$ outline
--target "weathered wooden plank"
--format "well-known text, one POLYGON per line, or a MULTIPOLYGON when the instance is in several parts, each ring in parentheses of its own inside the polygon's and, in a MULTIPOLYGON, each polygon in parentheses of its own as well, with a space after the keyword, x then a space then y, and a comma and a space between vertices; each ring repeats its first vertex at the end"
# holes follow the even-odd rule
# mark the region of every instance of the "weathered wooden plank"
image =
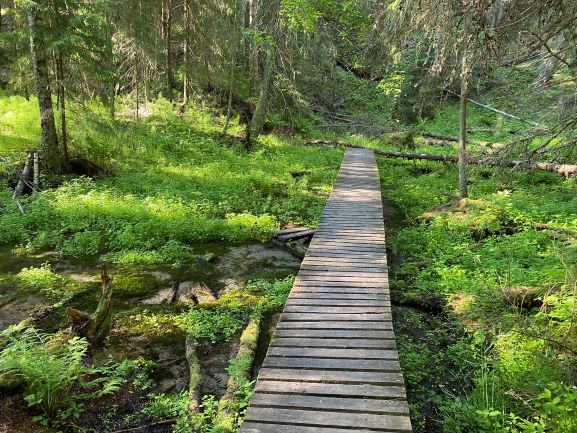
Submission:
MULTIPOLYGON (((347 315, 360 313, 361 314, 379 313, 386 314, 390 314, 390 307, 379 305, 357 307, 347 306, 329 306, 323 305, 319 306, 313 305, 287 305, 284 310, 285 313, 309 313, 332 314, 338 315, 347 314, 347 315)), ((335 318, 339 318, 336 315, 335 318)))
MULTIPOLYGON (((294 425, 289 424, 281 425, 270 423, 261 423, 248 421, 240 427, 239 433, 370 433, 370 431, 363 429, 345 429, 332 427, 328 428, 294 425)), ((379 433, 399 433, 385 430, 380 430, 379 433)))
POLYGON ((266 356, 277 356, 321 358, 359 359, 373 359, 398 360, 398 355, 396 350, 388 349, 362 349, 352 348, 348 349, 326 348, 304 348, 282 347, 270 347, 266 356))
POLYGON ((362 313, 340 314, 308 313, 287 313, 283 313, 280 320, 287 321, 326 321, 335 320, 355 322, 384 322, 391 321, 392 317, 391 313, 362 313))
POLYGON ((375 299, 356 299, 350 300, 328 299, 324 296, 316 299, 305 299, 290 297, 285 306, 303 306, 307 305, 316 306, 329 306, 352 307, 372 307, 376 305, 379 306, 390 307, 391 305, 390 300, 382 300, 376 303, 375 299))
POLYGON ((362 384, 374 384, 400 386, 404 385, 402 373, 367 372, 363 371, 344 371, 316 370, 278 368, 264 367, 259 372, 259 379, 264 380, 273 380, 303 382, 339 383, 362 384))
POLYGON ((358 329, 381 330, 389 330, 393 329, 392 325, 392 321, 376 321, 372 322, 360 321, 348 321, 338 320, 338 318, 333 317, 329 320, 321 321, 282 321, 277 325, 277 329, 330 329, 351 330, 358 329))
POLYGON ((343 398, 333 397, 288 395, 280 394, 255 394, 251 403, 253 406, 264 407, 269 407, 311 409, 324 409, 330 411, 342 411, 366 413, 389 414, 393 414, 408 415, 409 411, 407 403, 402 401, 396 400, 363 399, 355 398, 343 398))
POLYGON ((337 301, 356 300, 367 300, 390 301, 390 295, 386 292, 382 291, 373 293, 374 292, 351 293, 341 292, 333 292, 328 289, 328 294, 331 296, 327 296, 327 293, 314 291, 307 291, 303 290, 299 291, 295 291, 291 293, 290 299, 309 300, 325 300, 329 301, 333 300, 337 301))
POLYGON ((276 336, 278 337, 273 338, 270 345, 272 347, 310 347, 352 349, 366 348, 383 349, 393 349, 397 347, 394 339, 384 339, 380 340, 370 339, 357 339, 327 338, 285 338, 276 336))
POLYGON ((369 429, 386 430, 402 432, 411 432, 411 426, 408 416, 365 414, 361 414, 344 412, 316 411, 310 411, 299 409, 271 408, 253 407, 248 410, 245 417, 248 421, 269 422, 277 424, 291 424, 308 426, 327 427, 364 428, 369 429))
POLYGON ((254 391, 259 392, 290 394, 329 396, 338 396, 368 398, 405 398, 405 391, 402 386, 380 385, 364 384, 360 385, 356 384, 332 384, 294 382, 280 381, 258 380, 254 391))
POLYGON ((398 360, 389 360, 349 359, 327 358, 278 357, 267 357, 262 366, 276 368, 285 368, 289 369, 294 368, 325 370, 354 371, 370 371, 393 372, 401 372, 398 360))
POLYGON ((330 330, 322 329, 318 330, 310 329, 299 329, 293 330, 281 329, 277 329, 275 333, 275 338, 344 338, 367 339, 393 339, 395 336, 393 331, 354 330, 330 330))

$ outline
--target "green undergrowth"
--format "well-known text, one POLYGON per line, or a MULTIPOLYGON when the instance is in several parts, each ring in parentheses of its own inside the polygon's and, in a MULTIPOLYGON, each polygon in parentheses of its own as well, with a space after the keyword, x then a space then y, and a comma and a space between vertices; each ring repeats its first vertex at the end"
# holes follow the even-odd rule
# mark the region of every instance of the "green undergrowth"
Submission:
MULTIPOLYGON (((395 271, 396 279, 392 287, 394 298, 401 303, 438 312, 440 306, 442 313, 458 324, 466 338, 439 349, 428 347, 435 338, 400 343, 401 360, 406 369, 409 392, 419 396, 431 393, 433 417, 446 433, 483 432, 576 432, 577 426, 574 401, 577 397, 577 336, 574 324, 577 319, 577 187, 575 180, 544 172, 526 172, 473 167, 469 172, 470 199, 455 202, 457 175, 455 166, 436 163, 393 161, 379 157, 382 183, 395 186, 387 195, 404 208, 410 221, 390 242, 393 249, 405 260, 395 271), (426 362, 437 351, 453 351, 455 358, 467 367, 456 374, 448 362, 446 372, 463 385, 454 389, 431 387, 429 382, 438 380, 439 372, 427 371, 426 362)), ((416 410, 414 414, 416 431, 429 431, 416 410)))
MULTIPOLYGON (((190 109, 179 116, 173 113, 172 105, 162 100, 151 105, 151 116, 137 122, 125 119, 112 123, 94 112, 71 116, 71 138, 73 151, 99 164, 112 175, 95 178, 76 177, 33 196, 21 199, 27 215, 21 216, 11 197, 8 187, 0 191, 0 242, 6 244, 21 244, 27 252, 54 249, 70 256, 91 255, 106 252, 114 253, 109 257, 116 262, 176 263, 196 258, 187 244, 205 241, 225 241, 238 243, 253 239, 266 240, 274 230, 289 222, 314 226, 320 216, 340 164, 342 150, 325 152, 287 138, 268 136, 261 138, 249 154, 233 136, 220 136, 220 118, 215 118, 208 110, 190 109)), ((34 104, 26 103, 31 111, 34 104)))
POLYGON ((272 282, 265 280, 258 280, 250 281, 247 285, 221 295, 217 301, 202 304, 183 310, 179 312, 170 307, 148 308, 138 313, 119 318, 119 326, 126 325, 133 335, 156 335, 161 336, 166 333, 183 332, 187 334, 192 333, 197 340, 215 343, 219 341, 228 340, 238 335, 247 322, 250 316, 255 313, 266 314, 282 309, 292 286, 292 277, 272 282))

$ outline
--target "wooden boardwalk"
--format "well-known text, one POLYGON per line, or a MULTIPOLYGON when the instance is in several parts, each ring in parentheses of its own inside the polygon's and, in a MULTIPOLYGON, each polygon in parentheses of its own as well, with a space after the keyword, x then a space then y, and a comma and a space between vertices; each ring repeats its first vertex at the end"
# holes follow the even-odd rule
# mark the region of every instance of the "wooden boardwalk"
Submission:
POLYGON ((257 381, 254 395, 239 433, 315 433, 412 432, 408 406, 394 338, 390 305, 383 216, 379 176, 374 155, 370 150, 348 149, 335 185, 279 322, 257 381))

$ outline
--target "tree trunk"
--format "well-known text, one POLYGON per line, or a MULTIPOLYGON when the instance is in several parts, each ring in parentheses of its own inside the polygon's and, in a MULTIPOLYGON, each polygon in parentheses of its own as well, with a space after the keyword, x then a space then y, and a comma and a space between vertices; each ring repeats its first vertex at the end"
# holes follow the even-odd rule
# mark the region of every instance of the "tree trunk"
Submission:
POLYGON ((172 23, 172 0, 163 0, 163 4, 162 27, 165 40, 165 57, 166 79, 166 96, 169 101, 173 101, 173 74, 172 51, 171 31, 172 23))
POLYGON ((275 37, 279 11, 280 7, 280 0, 274 0, 268 6, 270 10, 266 28, 268 36, 272 38, 272 42, 267 40, 265 67, 260 87, 258 100, 251 120, 248 126, 246 145, 248 150, 250 149, 252 140, 256 139, 262 130, 267 111, 267 105, 275 71, 277 49, 276 51, 275 37))
MULTIPOLYGON (((252 41, 249 45, 249 51, 247 59, 248 63, 249 79, 249 92, 250 96, 255 96, 259 77, 259 61, 257 45, 252 41)), ((249 4, 247 8, 248 10, 248 27, 255 30, 257 26, 257 0, 248 0, 249 4)))
POLYGON ((249 150, 252 144, 252 140, 256 139, 262 131, 267 109, 267 104, 274 74, 276 54, 276 49, 272 47, 267 48, 265 69, 255 110, 249 125, 249 130, 247 136, 247 150, 249 150))
POLYGON ((468 56, 469 54, 469 18, 467 13, 464 19, 463 29, 464 39, 464 47, 461 62, 461 70, 460 77, 461 81, 460 100, 460 115, 459 146, 458 156, 459 190, 461 198, 468 198, 468 193, 466 173, 466 168, 467 152, 466 148, 467 144, 467 113, 468 89, 470 74, 470 68, 468 56))
POLYGON ((190 44, 191 22, 190 0, 183 0, 183 9, 185 24, 184 47, 184 63, 183 86, 183 105, 187 103, 189 98, 189 93, 190 55, 190 44))
MULTIPOLYGON (((105 12, 105 25, 106 29, 107 51, 107 56, 110 63, 111 70, 114 70, 114 51, 112 35, 112 26, 109 14, 108 12, 105 12)), ((110 78, 109 76, 109 114, 111 119, 115 121, 115 106, 116 84, 116 73, 114 72, 110 78)))
POLYGON ((43 156, 43 161, 48 172, 57 174, 62 172, 64 166, 64 162, 59 149, 57 132, 55 124, 49 74, 44 40, 39 31, 42 27, 42 21, 35 6, 31 6, 28 12, 28 23, 30 31, 30 47, 32 60, 36 82, 42 134, 41 145, 43 156))
POLYGON ((62 151, 65 163, 69 164, 68 144, 65 97, 65 89, 63 80, 64 74, 64 66, 63 57, 61 49, 58 49, 56 55, 57 83, 58 100, 61 118, 61 137, 62 151))
POLYGON ((223 129, 223 133, 226 134, 232 117, 232 106, 235 81, 235 76, 237 65, 237 60, 241 50, 242 50, 242 46, 243 36, 240 30, 244 25, 244 13, 246 8, 245 4, 245 0, 236 0, 235 24, 237 25, 237 42, 233 52, 233 55, 230 67, 228 100, 226 121, 223 129))
POLYGON ((467 82, 468 78, 466 77, 462 77, 460 103, 460 120, 459 143, 458 165, 459 169, 459 190, 461 198, 465 198, 468 196, 468 192, 466 174, 466 162, 467 154, 466 150, 467 136, 467 90, 468 84, 467 82))

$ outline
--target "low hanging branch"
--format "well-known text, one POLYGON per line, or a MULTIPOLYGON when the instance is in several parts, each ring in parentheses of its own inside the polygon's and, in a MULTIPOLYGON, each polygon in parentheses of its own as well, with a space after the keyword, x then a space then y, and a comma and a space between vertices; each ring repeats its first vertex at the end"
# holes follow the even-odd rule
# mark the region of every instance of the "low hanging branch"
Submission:
MULTIPOLYGON (((528 162, 517 160, 511 160, 492 158, 469 157, 465 161, 469 164, 496 167, 506 167, 524 169, 542 170, 562 174, 566 177, 577 174, 577 165, 571 164, 560 164, 545 162, 528 162)), ((422 153, 410 153, 391 151, 384 151, 375 149, 371 149, 377 154, 387 157, 393 157, 402 158, 410 160, 425 160, 457 163, 459 157, 451 155, 428 154, 422 153)), ((311 140, 306 143, 311 145, 346 146, 344 147, 367 149, 368 148, 348 142, 325 140, 311 140)))

